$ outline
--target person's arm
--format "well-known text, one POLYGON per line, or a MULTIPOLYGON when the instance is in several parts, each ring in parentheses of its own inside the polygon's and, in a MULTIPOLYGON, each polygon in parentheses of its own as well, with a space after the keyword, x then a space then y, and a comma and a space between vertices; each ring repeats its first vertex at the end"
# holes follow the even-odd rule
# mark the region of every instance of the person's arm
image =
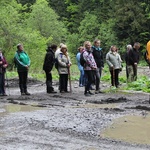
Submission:
POLYGON ((28 66, 25 64, 21 61, 20 62, 20 57, 18 53, 19 52, 16 52, 15 57, 16 63, 21 66, 26 67, 28 66))
POLYGON ((113 65, 110 61, 110 54, 108 52, 106 55, 106 62, 108 65, 108 66, 112 68, 113 66, 113 65))

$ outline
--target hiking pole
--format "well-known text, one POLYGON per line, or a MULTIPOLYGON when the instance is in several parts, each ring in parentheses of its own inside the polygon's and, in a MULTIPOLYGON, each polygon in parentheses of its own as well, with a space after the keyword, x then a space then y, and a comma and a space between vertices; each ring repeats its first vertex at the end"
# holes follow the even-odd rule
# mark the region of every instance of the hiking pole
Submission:
POLYGON ((7 72, 5 72, 6 81, 8 89, 8 94, 10 97, 10 91, 8 81, 7 72))
POLYGON ((69 65, 68 70, 68 77, 70 89, 70 93, 72 93, 72 89, 71 80, 70 67, 69 65))

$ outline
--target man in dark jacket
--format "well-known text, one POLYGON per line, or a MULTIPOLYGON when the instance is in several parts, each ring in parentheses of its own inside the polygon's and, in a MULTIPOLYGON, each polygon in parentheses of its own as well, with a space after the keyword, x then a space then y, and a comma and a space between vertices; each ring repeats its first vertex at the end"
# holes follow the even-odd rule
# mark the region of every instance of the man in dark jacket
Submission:
POLYGON ((95 94, 102 93, 100 90, 100 81, 102 70, 104 66, 103 55, 102 48, 100 48, 100 40, 96 39, 94 42, 94 45, 92 47, 93 54, 95 61, 97 65, 96 74, 96 89, 95 94))
POLYGON ((129 76, 128 78, 128 82, 132 82, 137 80, 137 66, 139 62, 139 53, 140 43, 139 42, 135 42, 133 48, 133 50, 130 50, 128 53, 128 57, 127 55, 128 58, 126 62, 127 63, 127 67, 129 76))
POLYGON ((57 48, 57 45, 50 45, 52 46, 48 46, 47 51, 44 62, 43 67, 44 72, 45 70, 46 75, 46 79, 47 93, 58 93, 56 92, 55 92, 53 87, 52 86, 52 76, 51 71, 54 65, 55 61, 55 52, 57 48))

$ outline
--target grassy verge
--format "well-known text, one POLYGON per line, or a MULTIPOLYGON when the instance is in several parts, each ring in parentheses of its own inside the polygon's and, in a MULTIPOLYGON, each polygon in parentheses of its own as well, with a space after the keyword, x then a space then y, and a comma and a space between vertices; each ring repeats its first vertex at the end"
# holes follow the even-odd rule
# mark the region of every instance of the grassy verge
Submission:
MULTIPOLYGON (((126 77, 125 68, 123 68, 122 72, 120 72, 119 76, 119 80, 120 84, 124 84, 121 87, 122 90, 126 90, 141 91, 150 93, 150 80, 147 76, 141 75, 139 75, 137 81, 130 83, 127 84, 126 81, 126 77)), ((45 73, 44 71, 34 72, 29 71, 29 77, 31 77, 38 80, 43 81, 45 81, 45 73)), ((109 70, 107 66, 106 65, 102 72, 102 74, 101 81, 102 81, 106 83, 110 84, 110 75, 109 70)), ((72 65, 71 68, 71 80, 79 80, 80 73, 78 69, 77 65, 72 65)), ((7 71, 6 76, 7 74, 7 78, 13 78, 18 77, 17 71, 10 71, 12 72, 7 71)), ((58 80, 59 78, 59 76, 57 70, 54 68, 52 71, 53 80, 58 80)))

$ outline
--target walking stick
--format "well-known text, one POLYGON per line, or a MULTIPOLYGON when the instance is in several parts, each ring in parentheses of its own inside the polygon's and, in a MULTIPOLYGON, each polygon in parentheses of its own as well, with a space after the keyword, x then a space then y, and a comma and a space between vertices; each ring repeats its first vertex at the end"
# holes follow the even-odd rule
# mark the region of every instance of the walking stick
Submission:
POLYGON ((115 71, 113 67, 113 84, 115 87, 115 71))
MULTIPOLYGON (((70 66, 68 68, 68 77, 70 89, 70 93, 72 93, 72 90, 71 79, 70 66)), ((67 53, 65 55, 67 58, 69 64, 69 58, 67 53)))
POLYGON ((10 91, 8 82, 7 73, 6 71, 5 73, 7 84, 8 90, 8 94, 10 97, 10 91))
POLYGON ((70 89, 70 93, 72 93, 72 89, 71 80, 70 67, 68 67, 68 77, 70 89))

